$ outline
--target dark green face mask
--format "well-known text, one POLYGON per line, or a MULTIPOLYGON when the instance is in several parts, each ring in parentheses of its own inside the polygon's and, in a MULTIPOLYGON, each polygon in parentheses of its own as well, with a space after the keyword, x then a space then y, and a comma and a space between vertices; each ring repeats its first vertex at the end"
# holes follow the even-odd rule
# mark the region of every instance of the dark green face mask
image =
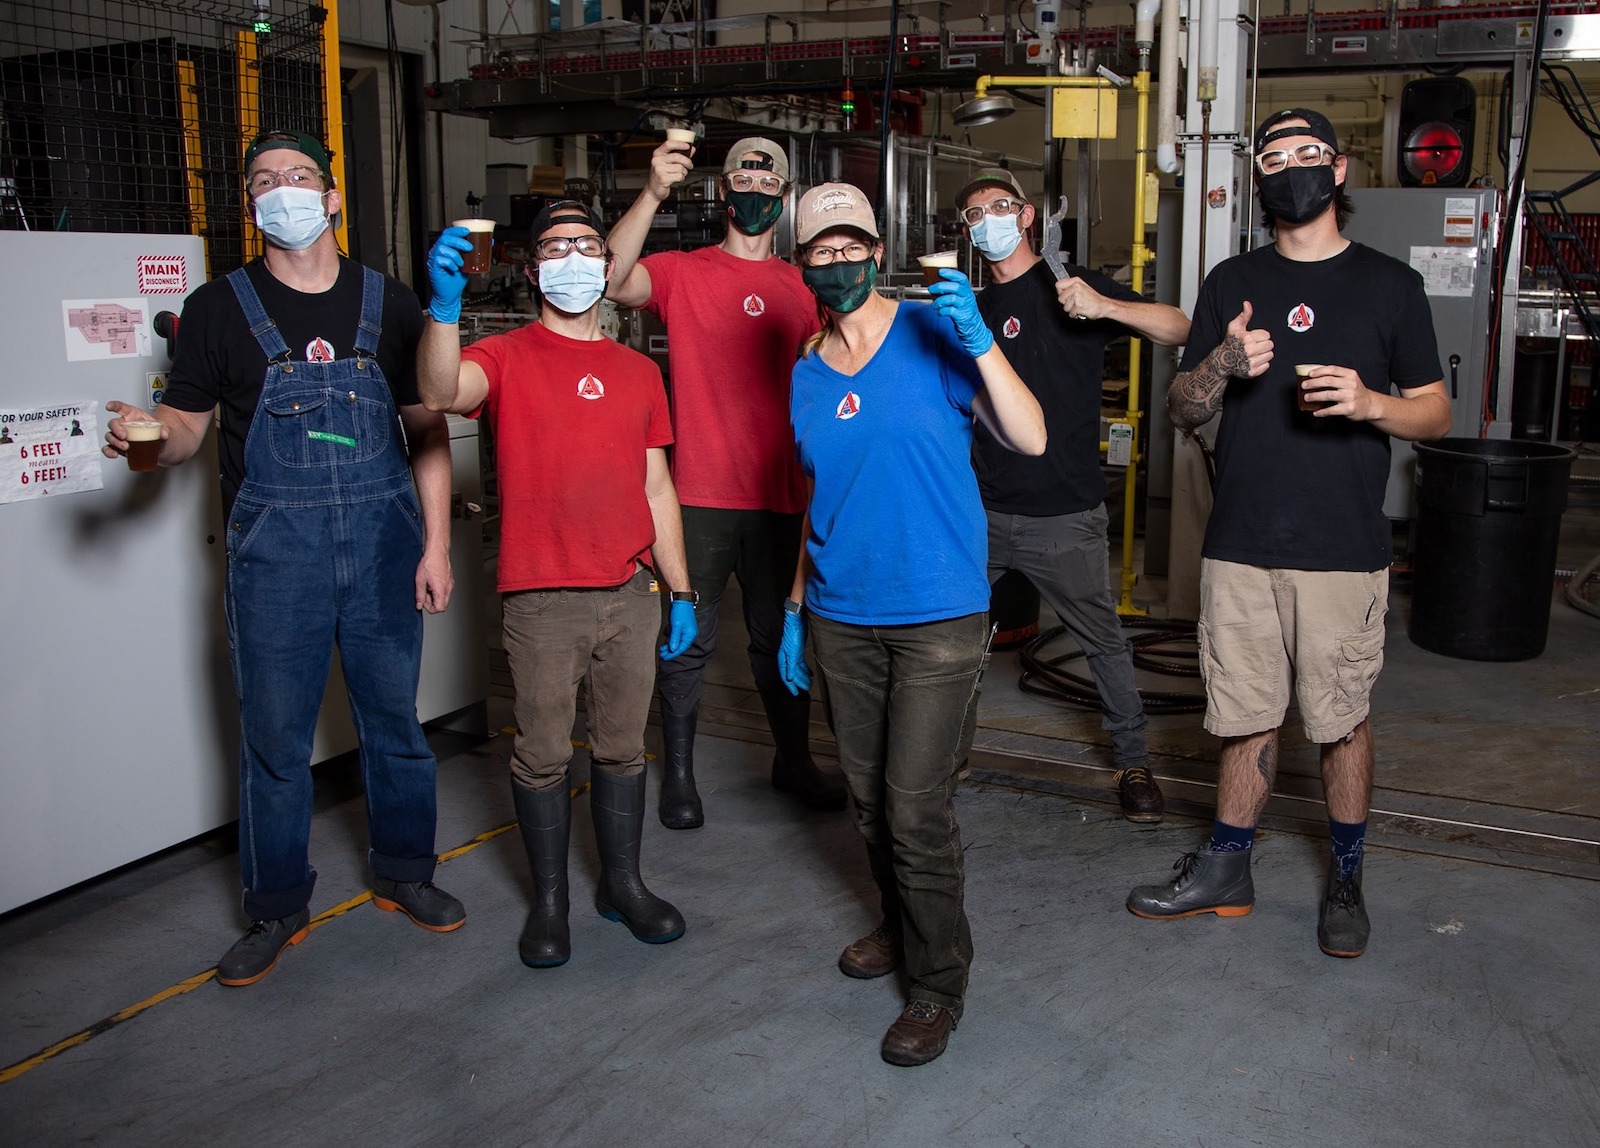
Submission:
POLYGON ((828 265, 817 267, 802 267, 802 279, 821 304, 838 313, 849 313, 861 307, 873 290, 877 272, 876 260, 871 258, 861 262, 853 263, 838 259, 828 265))
POLYGON ((758 235, 772 228, 777 222, 783 212, 783 197, 765 194, 757 191, 741 192, 729 190, 726 194, 732 225, 746 235, 758 235))

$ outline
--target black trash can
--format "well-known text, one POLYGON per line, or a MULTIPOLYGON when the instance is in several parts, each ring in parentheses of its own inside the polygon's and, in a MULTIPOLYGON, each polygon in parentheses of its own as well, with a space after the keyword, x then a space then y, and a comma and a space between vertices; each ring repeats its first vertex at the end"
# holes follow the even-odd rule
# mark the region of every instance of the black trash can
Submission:
POLYGON ((1408 635, 1420 647, 1447 656, 1484 661, 1523 661, 1542 654, 1547 640, 1561 514, 1566 506, 1569 471, 1576 451, 1558 445, 1533 442, 1445 438, 1433 443, 1416 443, 1416 503, 1413 596, 1408 635))

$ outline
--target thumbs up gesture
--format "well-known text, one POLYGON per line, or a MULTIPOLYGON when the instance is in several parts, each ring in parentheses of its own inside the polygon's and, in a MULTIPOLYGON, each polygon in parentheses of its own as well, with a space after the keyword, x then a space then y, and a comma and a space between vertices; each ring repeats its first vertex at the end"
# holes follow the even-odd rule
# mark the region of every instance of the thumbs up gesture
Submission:
POLYGON ((1240 313, 1227 326, 1223 344, 1218 348, 1219 364, 1230 375, 1243 378, 1256 378, 1268 369, 1273 357, 1273 343, 1267 331, 1248 329, 1253 310, 1251 303, 1246 299, 1240 313))

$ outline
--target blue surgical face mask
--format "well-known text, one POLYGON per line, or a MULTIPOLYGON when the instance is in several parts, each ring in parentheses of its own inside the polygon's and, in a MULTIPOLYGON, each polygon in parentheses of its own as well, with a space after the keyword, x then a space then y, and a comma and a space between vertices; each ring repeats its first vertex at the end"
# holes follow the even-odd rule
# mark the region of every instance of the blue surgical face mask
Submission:
POLYGON ((969 234, 972 243, 988 261, 999 262, 1008 257, 1019 245, 1022 239, 1017 216, 985 214, 976 224, 969 225, 969 234))
POLYGON ((542 299, 564 313, 575 315, 583 314, 596 304, 604 294, 606 283, 606 260, 601 257, 586 256, 574 249, 566 257, 540 262, 538 269, 538 284, 542 299))
POLYGON ((303 250, 310 247, 329 226, 329 218, 323 206, 323 192, 308 188, 281 186, 257 196, 253 202, 257 227, 272 245, 287 250, 303 250))

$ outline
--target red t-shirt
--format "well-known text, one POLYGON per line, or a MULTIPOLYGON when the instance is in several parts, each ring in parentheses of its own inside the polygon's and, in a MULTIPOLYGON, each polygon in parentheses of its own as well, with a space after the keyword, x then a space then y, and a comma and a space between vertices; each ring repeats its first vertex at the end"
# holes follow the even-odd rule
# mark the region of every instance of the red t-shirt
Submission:
POLYGON ((656 253, 642 261, 651 276, 652 298, 646 306, 667 324, 674 430, 673 475, 680 502, 688 505, 728 509, 762 509, 796 514, 805 508, 803 478, 797 462, 789 411, 790 376, 801 343, 819 328, 816 303, 796 267, 778 257, 759 262, 741 259, 713 246, 693 251, 656 253))
POLYGON ((536 323, 505 334, 488 337, 462 350, 462 359, 479 364, 488 378, 489 394, 473 418, 486 413, 494 436, 502 515, 497 587, 502 592, 544 588, 617 586, 629 579, 656 539, 646 492, 647 449, 672 443, 671 425, 660 370, 649 358, 608 338, 592 341, 573 340, 536 323))

